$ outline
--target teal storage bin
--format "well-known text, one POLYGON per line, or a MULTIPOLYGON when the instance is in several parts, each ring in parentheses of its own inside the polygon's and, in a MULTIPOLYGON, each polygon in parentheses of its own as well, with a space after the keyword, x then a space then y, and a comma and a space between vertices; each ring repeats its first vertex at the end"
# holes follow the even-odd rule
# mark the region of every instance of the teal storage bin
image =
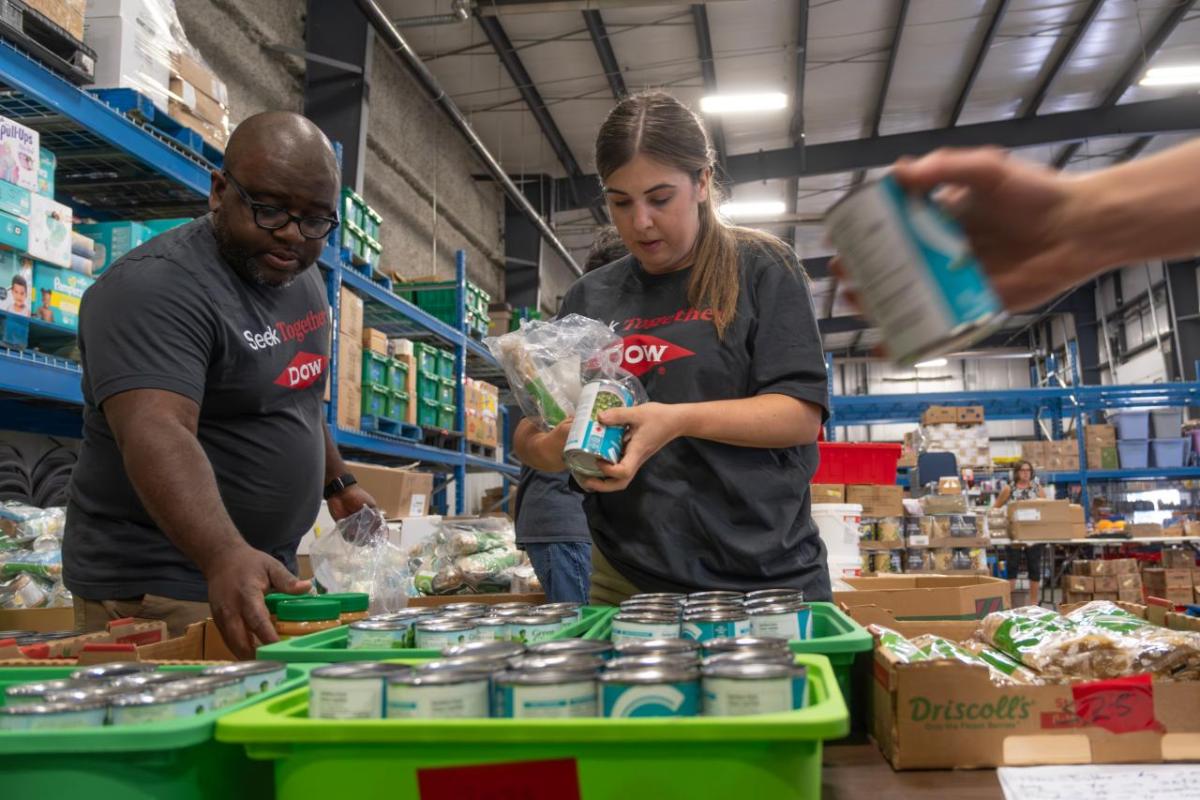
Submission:
POLYGON ((430 399, 436 402, 440 402, 441 388, 441 380, 435 372, 431 373, 421 369, 418 373, 416 382, 417 394, 418 398, 425 399, 430 399))
POLYGON ((396 359, 392 359, 388 366, 388 378, 387 382, 390 388, 394 391, 407 393, 408 389, 408 374, 409 368, 407 362, 396 359))
POLYGON ((457 382, 452 379, 440 378, 438 386, 438 401, 443 405, 455 405, 456 401, 456 396, 457 382))
POLYGON ((372 351, 364 350, 362 354, 362 368, 361 379, 364 386, 371 384, 380 386, 391 387, 391 382, 389 372, 392 363, 390 358, 378 354, 372 351))
MULTIPOLYGON (((304 687, 308 666, 290 666, 287 680, 277 688, 227 708, 176 721, 70 730, 0 731, 0 769, 6 798, 51 798, 76 793, 91 800, 118 800, 164 798, 175 800, 208 800, 214 797, 270 798, 274 789, 271 764, 248 759, 243 747, 219 742, 212 737, 217 720, 274 696, 304 687)), ((0 704, 4 689, 14 684, 68 677, 75 667, 0 667, 0 704)), ((198 671, 202 666, 164 666, 165 670, 198 671)))
POLYGON ((456 406, 452 404, 439 404, 437 427, 450 431, 455 430, 455 426, 456 406))
POLYGON ((391 420, 398 422, 405 422, 407 418, 408 407, 409 403, 409 395, 405 392, 401 391, 391 390, 386 417, 391 420))
POLYGON ((441 378, 448 379, 454 379, 456 376, 455 354, 451 351, 441 349, 438 353, 438 371, 441 378))
MULTIPOLYGON (((587 800, 701 800, 705 798, 760 798, 772 800, 810 800, 821 796, 821 760, 824 740, 838 738, 847 732, 847 711, 826 657, 800 654, 796 661, 808 668, 808 707, 791 712, 737 717, 641 718, 378 720, 314 720, 307 717, 307 692, 301 688, 220 720, 217 741, 244 745, 250 758, 273 762, 277 800, 327 800, 331 797, 352 797, 356 800, 415 800, 421 796, 418 770, 562 759, 570 760, 576 769, 579 795, 587 800)), ((544 788, 539 772, 529 773, 530 789, 544 788)))
POLYGON ((363 384, 362 391, 361 413, 363 417, 372 416, 387 419, 388 410, 391 399, 391 390, 381 385, 363 384))
POLYGON ((418 369, 421 372, 437 376, 438 372, 438 349, 430 345, 420 342, 414 342, 414 352, 418 369))
POLYGON ((426 427, 439 427, 440 405, 436 399, 432 399, 428 397, 419 397, 417 400, 417 424, 426 427))

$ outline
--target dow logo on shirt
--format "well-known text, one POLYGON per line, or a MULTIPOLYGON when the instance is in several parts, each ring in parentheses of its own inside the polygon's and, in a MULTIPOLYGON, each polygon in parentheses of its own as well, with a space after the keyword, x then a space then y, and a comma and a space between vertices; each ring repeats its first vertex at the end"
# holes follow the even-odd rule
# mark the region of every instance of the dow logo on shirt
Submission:
POLYGON ((653 368, 674 360, 694 356, 694 352, 654 336, 635 334, 624 338, 624 352, 623 367, 634 375, 640 377, 653 368))
POLYGON ((274 383, 283 387, 297 390, 307 388, 313 385, 324 373, 327 361, 325 356, 303 352, 299 352, 285 368, 283 372, 275 379, 274 383))

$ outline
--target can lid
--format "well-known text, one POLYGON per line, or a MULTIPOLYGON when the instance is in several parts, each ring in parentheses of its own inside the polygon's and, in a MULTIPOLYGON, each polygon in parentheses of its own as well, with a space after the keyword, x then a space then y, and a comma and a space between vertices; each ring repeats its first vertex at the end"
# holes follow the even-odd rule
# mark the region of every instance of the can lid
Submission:
POLYGON ((661 638, 623 642, 614 646, 615 651, 622 656, 664 652, 685 653, 695 653, 701 649, 701 644, 694 640, 678 638, 661 638))
POLYGON ((632 595, 629 600, 665 600, 680 603, 687 597, 684 593, 664 592, 658 592, 654 593, 640 593, 632 595))
POLYGON ((382 631, 406 631, 412 626, 412 620, 370 618, 365 620, 358 620, 350 623, 348 627, 353 630, 382 631))
POLYGON ((12 685, 6 688, 5 695, 10 698, 41 697, 50 692, 63 691, 100 685, 98 681, 91 679, 77 679, 65 678, 45 681, 41 681, 12 685))
POLYGON ((438 609, 445 612, 464 611, 482 611, 486 612, 489 608, 488 604, 473 602, 457 602, 443 605, 438 609))
POLYGON ((453 670, 459 671, 464 670, 492 673, 501 672, 508 669, 508 662, 502 658, 482 656, 452 656, 425 662, 415 666, 413 670, 430 672, 453 670))
POLYGON ((664 665, 665 666, 650 666, 638 668, 609 670, 598 676, 598 680, 604 683, 656 684, 662 683, 689 682, 698 680, 700 676, 698 669, 694 668, 681 668, 664 665))
POLYGON ((498 641, 491 641, 487 642, 469 642, 451 646, 443 649, 443 655, 451 657, 462 656, 483 656, 499 658, 506 658, 522 654, 526 648, 518 642, 498 641))
POLYGON ((201 677, 214 676, 246 676, 263 674, 286 669, 287 664, 277 661, 248 661, 207 667, 201 670, 199 674, 201 677))
POLYGON ((127 707, 168 704, 177 701, 207 697, 213 694, 214 687, 210 685, 194 684, 190 685, 180 685, 181 682, 161 686, 143 691, 126 694, 111 700, 110 705, 114 707, 127 707))
POLYGON ((747 609, 747 613, 755 616, 773 614, 780 614, 799 611, 809 608, 805 604, 797 602, 775 602, 752 606, 747 609))
POLYGON ((533 607, 533 604, 529 602, 514 602, 495 603, 491 608, 495 611, 513 609, 528 609, 533 607))
POLYGON ((556 615, 529 614, 527 615, 512 617, 508 619, 508 624, 527 625, 543 625, 560 624, 561 618, 556 615))
POLYGON ((747 612, 739 607, 722 608, 712 607, 685 611, 683 619, 687 621, 733 621, 748 620, 747 612))
POLYGON ((697 668, 699 661, 695 654, 685 653, 652 653, 638 655, 622 656, 607 662, 606 667, 610 669, 628 669, 635 668, 673 666, 689 668, 697 668))
POLYGON ((757 662, 753 663, 740 663, 736 661, 725 660, 702 667, 703 677, 753 680, 791 677, 806 674, 804 666, 791 666, 786 664, 757 662))
POLYGON ((741 600, 745 596, 743 592, 727 590, 710 590, 690 593, 686 596, 688 601, 702 600, 707 599, 726 599, 741 600))
POLYGON ((435 670, 429 668, 433 661, 428 664, 422 665, 421 669, 394 675, 388 678, 389 685, 423 686, 428 685, 455 685, 478 682, 488 682, 493 670, 483 669, 461 668, 435 670))
POLYGON ((126 688, 128 690, 139 690, 145 687, 152 687, 183 680, 194 676, 198 673, 177 671, 171 672, 158 672, 138 673, 119 677, 109 682, 110 686, 126 688))
POLYGON ((703 643, 703 648, 707 653, 712 654, 743 649, 761 649, 776 650, 790 654, 789 641, 780 637, 752 636, 738 636, 713 639, 703 643))
POLYGON ((613 622, 625 622, 651 624, 659 623, 668 624, 677 624, 679 620, 677 616, 659 613, 636 610, 634 611, 623 611, 614 616, 613 622))
POLYGON ((206 687, 212 690, 234 685, 241 685, 242 676, 228 675, 199 675, 177 681, 169 685, 188 688, 193 687, 206 687))
POLYGON ((367 619, 374 620, 411 620, 421 618, 429 618, 435 615, 433 609, 419 608, 406 608, 393 612, 371 616, 367 619))
POLYGON ((101 680, 143 672, 151 672, 157 670, 155 665, 142 662, 109 662, 75 670, 70 676, 73 679, 84 679, 101 680))
POLYGON ((387 677, 394 674, 410 671, 411 667, 407 665, 378 662, 361 662, 357 663, 346 663, 329 665, 312 670, 310 677, 337 679, 353 679, 377 677, 387 677))
POLYGON ((7 705, 0 707, 0 715, 7 716, 45 716, 106 708, 110 704, 104 699, 92 699, 47 703, 27 703, 7 705))
POLYGON ((508 663, 513 670, 544 670, 548 669, 565 670, 573 672, 595 672, 601 670, 605 665, 604 659, 599 656, 579 653, 565 653, 561 654, 534 654, 518 656, 510 659, 508 663))
POLYGON ((577 653, 595 655, 604 655, 612 652, 613 648, 611 642, 598 640, 576 639, 561 639, 547 641, 529 645, 527 649, 531 654, 544 655, 553 655, 565 653, 577 653))
POLYGON ((559 669, 549 669, 545 670, 510 670, 494 677, 494 681, 498 684, 531 685, 543 685, 577 683, 592 683, 595 679, 595 673, 588 671, 575 671, 559 669))
POLYGON ((803 596, 803 592, 797 589, 779 588, 771 588, 751 591, 746 593, 745 598, 748 601, 754 600, 760 598, 778 597, 803 596))
POLYGON ((435 619, 416 623, 416 628, 421 631, 430 632, 456 632, 460 631, 473 630, 476 626, 473 620, 452 620, 435 619))
POLYGON ((341 592, 339 593, 328 593, 320 596, 321 599, 336 600, 341 604, 341 613, 359 613, 368 611, 369 605, 369 596, 367 593, 353 592, 341 592))
POLYGON ((314 599, 291 599, 279 603, 276 610, 276 618, 281 621, 329 621, 338 619, 341 612, 341 603, 336 600, 314 599))
POLYGON ((794 663, 794 655, 771 649, 748 648, 739 650, 727 651, 713 654, 703 660, 702 665, 706 667, 715 665, 732 663, 749 664, 764 663, 790 665, 794 663))
POLYGON ((91 700, 99 700, 108 701, 132 693, 143 691, 139 686, 117 686, 106 684, 97 684, 91 686, 48 692, 44 695, 46 702, 54 703, 61 702, 79 702, 91 700))

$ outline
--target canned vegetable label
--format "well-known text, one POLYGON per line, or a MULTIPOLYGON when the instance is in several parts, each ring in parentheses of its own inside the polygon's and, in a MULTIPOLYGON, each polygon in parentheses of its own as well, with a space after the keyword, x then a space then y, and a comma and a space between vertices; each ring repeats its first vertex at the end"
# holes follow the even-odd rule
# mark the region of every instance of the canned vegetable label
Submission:
POLYGON ((531 644, 544 642, 552 639, 562 628, 561 622, 558 618, 544 617, 518 617, 508 619, 508 634, 510 639, 515 642, 531 644))
POLYGON ((625 426, 605 426, 598 421, 599 414, 606 410, 633 406, 634 400, 632 393, 620 383, 612 380, 598 380, 586 384, 582 389, 576 408, 576 414, 564 448, 564 459, 572 470, 587 476, 598 477, 603 476, 598 467, 600 462, 614 464, 620 461, 625 426))
POLYGON ((812 639, 812 624, 811 607, 806 605, 768 605, 753 610, 750 615, 751 632, 754 636, 775 637, 791 641, 812 639))
POLYGON ((496 687, 496 698, 495 702, 496 716, 508 718, 560 718, 595 717, 597 710, 597 695, 595 683, 591 678, 583 679, 574 675, 565 677, 562 682, 531 684, 522 684, 498 681, 496 687))
POLYGON ((602 716, 607 717, 627 718, 642 717, 682 717, 697 716, 699 712, 699 684, 696 679, 647 684, 624 683, 619 680, 604 680, 601 686, 602 716))
POLYGON ((785 712, 802 708, 806 705, 807 689, 807 677, 805 668, 771 664, 722 664, 718 667, 706 668, 702 681, 703 713, 707 716, 737 716, 785 712))
POLYGON ((452 718, 485 718, 489 716, 489 701, 490 681, 486 674, 478 673, 463 676, 453 682, 425 684, 419 678, 411 681, 389 683, 387 691, 387 718, 447 719, 452 718))
POLYGON ((880 326, 890 356, 899 363, 907 364, 960 347, 980 338, 1003 320, 1003 311, 959 225, 928 197, 906 192, 890 174, 878 180, 865 183, 837 203, 827 214, 828 233, 853 279, 868 316, 880 326))
POLYGON ((686 620, 682 623, 680 631, 682 637, 694 640, 698 642, 704 642, 714 639, 746 636, 751 634, 750 619, 706 620, 686 620))

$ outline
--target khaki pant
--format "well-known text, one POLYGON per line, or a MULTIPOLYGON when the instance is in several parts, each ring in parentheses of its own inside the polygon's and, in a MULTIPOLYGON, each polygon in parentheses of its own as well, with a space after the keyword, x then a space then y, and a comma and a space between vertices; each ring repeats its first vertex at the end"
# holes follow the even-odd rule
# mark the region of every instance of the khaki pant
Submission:
POLYGON ((590 590, 590 602, 594 605, 618 605, 631 596, 640 592, 638 588, 623 577, 604 557, 597 547, 592 546, 592 572, 590 590))
POLYGON ((144 619, 166 621, 170 637, 182 636, 189 624, 199 621, 204 621, 212 615, 209 605, 203 602, 183 601, 156 595, 147 594, 140 598, 97 601, 74 597, 75 628, 87 632, 104 630, 110 620, 132 617, 144 619))

